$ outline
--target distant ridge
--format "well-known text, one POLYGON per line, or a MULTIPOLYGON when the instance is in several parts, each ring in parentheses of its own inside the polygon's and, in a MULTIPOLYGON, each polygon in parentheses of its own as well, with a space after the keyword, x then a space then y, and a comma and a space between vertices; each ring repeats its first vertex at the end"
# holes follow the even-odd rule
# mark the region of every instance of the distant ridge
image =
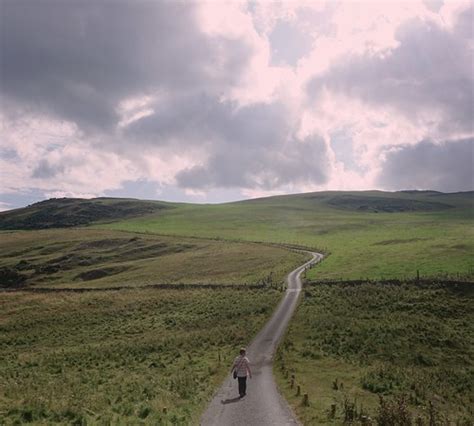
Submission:
POLYGON ((436 194, 442 194, 442 192, 431 190, 399 190, 401 191, 397 191, 397 192, 413 194, 427 194, 431 193, 436 194))
MULTIPOLYGON (((370 191, 329 191, 281 195, 251 199, 221 204, 232 205, 258 204, 265 208, 283 207, 289 211, 302 209, 307 210, 329 209, 344 210, 348 212, 387 213, 420 212, 429 212, 440 211, 458 207, 472 207, 474 203, 474 191, 449 193, 427 190, 406 190, 391 192, 374 190, 370 191)), ((178 208, 183 203, 176 203, 128 198, 118 198, 100 197, 92 199, 68 198, 55 198, 38 202, 23 208, 0 212, 0 230, 24 230, 58 228, 64 228, 122 220, 141 216, 163 214, 168 210, 178 208)), ((196 209, 203 205, 195 204, 196 209)))
POLYGON ((68 198, 54 198, 38 202, 23 208, 8 211, 0 212, 0 230, 64 228, 86 225, 91 223, 108 221, 152 214, 164 209, 171 208, 173 204, 156 201, 148 201, 120 198, 108 198, 103 197, 92 199, 68 198))

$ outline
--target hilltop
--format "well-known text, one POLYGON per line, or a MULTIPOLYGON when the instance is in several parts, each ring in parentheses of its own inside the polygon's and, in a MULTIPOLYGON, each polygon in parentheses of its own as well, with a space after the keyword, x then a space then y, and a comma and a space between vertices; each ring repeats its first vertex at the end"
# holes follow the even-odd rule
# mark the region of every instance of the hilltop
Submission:
POLYGON ((55 198, 35 203, 29 206, 9 211, 0 212, 0 230, 31 229, 66 228, 100 222, 123 219, 155 213, 165 209, 172 208, 173 204, 165 202, 119 198, 107 198, 103 197, 92 199, 68 198, 55 198))
POLYGON ((394 192, 372 191, 327 191, 277 196, 218 204, 192 204, 107 198, 85 199, 54 199, 0 214, 0 230, 24 230, 58 228, 90 227, 116 231, 165 235, 182 238, 218 239, 229 242, 256 242, 300 246, 325 253, 327 258, 316 272, 308 271, 308 278, 330 279, 393 278, 414 277, 419 273, 423 276, 465 275, 472 276, 474 252, 474 192, 443 193, 432 191, 406 191, 394 192))
POLYGON ((474 270, 474 226, 474 192, 444 193, 429 191, 409 191, 399 192, 365 191, 353 192, 327 191, 321 192, 278 196, 214 205, 187 204, 155 214, 118 221, 101 226, 110 229, 134 232, 144 232, 165 235, 215 238, 230 241, 256 241, 268 243, 299 245, 325 253, 327 259, 314 271, 308 271, 308 278, 345 279, 404 277, 417 276, 417 271, 424 276, 436 276, 448 274, 472 274, 474 270))
POLYGON ((166 210, 180 208, 208 208, 224 206, 228 207, 265 206, 272 208, 286 208, 298 210, 325 210, 330 209, 362 213, 366 212, 373 213, 431 212, 457 208, 473 207, 474 201, 474 192, 443 193, 435 191, 404 191, 394 192, 372 191, 326 191, 319 192, 274 196, 213 205, 199 204, 172 203, 163 201, 102 197, 90 199, 72 198, 54 198, 38 202, 23 208, 0 212, 0 230, 65 228, 100 223, 117 221, 144 216, 160 215, 166 210))

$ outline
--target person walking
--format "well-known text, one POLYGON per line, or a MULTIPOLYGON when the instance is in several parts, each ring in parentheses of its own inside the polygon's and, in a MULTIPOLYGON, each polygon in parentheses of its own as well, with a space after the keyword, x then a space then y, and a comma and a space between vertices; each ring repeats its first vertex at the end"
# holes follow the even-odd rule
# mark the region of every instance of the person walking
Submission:
POLYGON ((234 378, 238 378, 239 394, 240 398, 243 398, 246 394, 246 388, 247 376, 252 378, 252 374, 251 372, 249 359, 246 356, 246 349, 241 347, 240 351, 240 355, 236 357, 232 367, 231 372, 233 372, 234 378))

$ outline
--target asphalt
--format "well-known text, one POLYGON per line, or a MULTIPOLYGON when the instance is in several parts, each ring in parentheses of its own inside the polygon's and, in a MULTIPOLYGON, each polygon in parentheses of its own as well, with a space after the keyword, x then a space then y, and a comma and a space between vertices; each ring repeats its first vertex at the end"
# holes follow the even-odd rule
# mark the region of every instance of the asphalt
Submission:
POLYGON ((272 372, 273 357, 278 344, 283 335, 296 307, 302 286, 300 276, 307 267, 318 262, 324 257, 320 253, 308 252, 312 255, 312 259, 291 272, 287 278, 287 291, 271 318, 255 338, 247 349, 247 355, 249 359, 253 375, 252 379, 247 378, 247 396, 239 400, 237 380, 232 378, 230 373, 211 402, 201 419, 201 426, 262 426, 295 425, 299 424, 287 403, 278 391, 272 372))

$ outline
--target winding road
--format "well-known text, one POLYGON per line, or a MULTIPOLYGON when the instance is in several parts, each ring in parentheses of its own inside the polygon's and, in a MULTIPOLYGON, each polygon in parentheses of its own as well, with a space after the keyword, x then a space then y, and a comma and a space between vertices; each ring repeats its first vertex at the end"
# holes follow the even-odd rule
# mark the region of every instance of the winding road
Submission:
POLYGON ((299 424, 288 405, 278 391, 274 379, 272 371, 272 362, 275 351, 296 307, 302 286, 300 276, 307 267, 318 262, 323 258, 322 254, 307 251, 312 255, 312 259, 291 272, 287 278, 287 288, 286 293, 270 320, 255 338, 247 349, 247 355, 250 360, 253 376, 247 383, 247 396, 240 400, 238 396, 237 381, 232 379, 230 374, 216 394, 201 419, 201 426, 238 426, 295 425, 299 424))

